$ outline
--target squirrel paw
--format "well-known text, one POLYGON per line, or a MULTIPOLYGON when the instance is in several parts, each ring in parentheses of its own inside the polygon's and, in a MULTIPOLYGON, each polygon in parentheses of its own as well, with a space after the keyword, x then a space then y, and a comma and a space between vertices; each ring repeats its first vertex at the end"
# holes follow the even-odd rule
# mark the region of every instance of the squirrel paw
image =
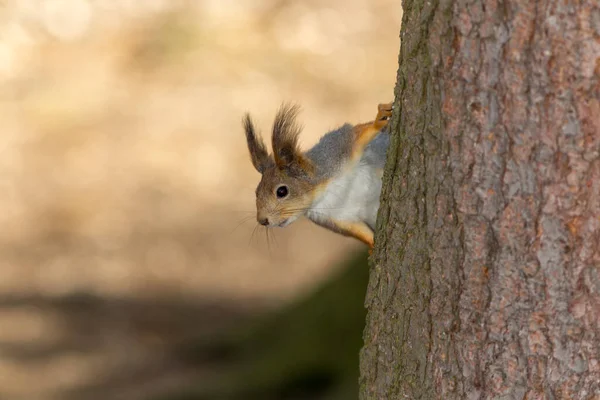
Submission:
POLYGON ((371 241, 368 245, 368 253, 370 257, 373 254, 375 245, 373 241, 371 241))
POLYGON ((383 129, 387 125, 392 114, 392 107, 393 103, 388 103, 384 104, 378 104, 378 112, 374 122, 375 127, 379 130, 383 129))

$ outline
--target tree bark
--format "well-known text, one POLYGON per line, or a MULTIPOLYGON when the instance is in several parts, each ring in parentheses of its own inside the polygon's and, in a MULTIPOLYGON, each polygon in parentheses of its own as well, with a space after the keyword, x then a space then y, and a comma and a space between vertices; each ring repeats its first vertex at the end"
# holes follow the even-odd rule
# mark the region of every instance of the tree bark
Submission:
POLYGON ((366 304, 368 311, 361 361, 360 399, 600 399, 600 6, 597 0, 405 0, 394 113, 391 123, 392 142, 389 150, 366 304))

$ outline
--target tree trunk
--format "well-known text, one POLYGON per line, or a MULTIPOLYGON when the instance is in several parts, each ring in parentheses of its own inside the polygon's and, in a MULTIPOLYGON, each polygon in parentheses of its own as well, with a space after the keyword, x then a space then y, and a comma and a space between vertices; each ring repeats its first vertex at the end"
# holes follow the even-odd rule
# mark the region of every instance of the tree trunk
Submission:
POLYGON ((388 156, 367 300, 368 313, 361 362, 360 399, 600 399, 600 6, 597 0, 405 0, 394 115, 390 124, 393 137, 388 156))

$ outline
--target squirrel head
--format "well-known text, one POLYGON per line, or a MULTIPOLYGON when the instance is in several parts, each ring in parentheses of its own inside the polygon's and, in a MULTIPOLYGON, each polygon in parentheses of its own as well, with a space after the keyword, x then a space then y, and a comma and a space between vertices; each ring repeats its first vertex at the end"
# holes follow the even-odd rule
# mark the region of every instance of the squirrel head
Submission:
POLYGON ((282 105, 275 118, 272 134, 272 142, 273 154, 269 155, 262 139, 256 132, 254 125, 249 114, 244 115, 243 123, 251 159, 255 169, 263 175, 256 191, 257 221, 261 224, 267 226, 287 226, 304 213, 310 205, 313 199, 313 193, 316 186, 314 182, 314 167, 312 163, 300 150, 298 146, 298 136, 302 128, 296 123, 296 118, 299 108, 295 105, 282 105))

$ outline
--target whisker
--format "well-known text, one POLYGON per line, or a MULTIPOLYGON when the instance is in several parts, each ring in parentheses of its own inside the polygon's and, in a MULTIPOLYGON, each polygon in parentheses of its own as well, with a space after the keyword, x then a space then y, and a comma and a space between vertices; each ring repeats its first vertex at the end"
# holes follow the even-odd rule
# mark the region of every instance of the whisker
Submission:
POLYGON ((328 215, 324 213, 316 212, 314 213, 320 216, 327 217, 328 217, 328 215))
POLYGON ((300 213, 304 213, 308 211, 313 211, 334 210, 339 210, 347 208, 345 207, 318 207, 314 208, 308 207, 306 208, 288 209, 278 212, 281 214, 280 215, 288 217, 296 215, 300 213))
POLYGON ((251 234, 248 245, 250 248, 250 246, 252 243, 252 241, 256 231, 259 226, 257 223, 254 228, 251 234))
POLYGON ((250 216, 244 217, 235 227, 229 234, 230 236, 240 227, 245 223, 253 219, 255 217, 252 215, 250 216))
POLYGON ((305 211, 310 210, 339 210, 347 208, 348 207, 308 207, 310 208, 306 208, 305 211))
POLYGON ((278 243, 276 239, 276 235, 274 231, 271 232, 271 237, 274 244, 276 248, 279 247, 278 243))
POLYGON ((269 256, 270 260, 272 258, 272 254, 270 242, 269 229, 270 228, 266 227, 265 228, 266 239, 269 256))

